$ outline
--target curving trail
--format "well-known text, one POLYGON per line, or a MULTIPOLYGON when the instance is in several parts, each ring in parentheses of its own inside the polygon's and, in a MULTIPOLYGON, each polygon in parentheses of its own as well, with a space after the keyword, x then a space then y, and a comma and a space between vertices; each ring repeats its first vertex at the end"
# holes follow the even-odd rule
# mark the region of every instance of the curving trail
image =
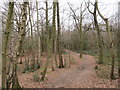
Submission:
POLYGON ((95 64, 96 62, 94 58, 94 57, 87 55, 83 55, 83 58, 81 59, 79 59, 79 54, 71 51, 66 50, 68 51, 66 52, 70 52, 71 56, 75 61, 76 62, 77 62, 75 66, 70 68, 71 69, 66 70, 63 72, 58 72, 55 76, 57 77, 55 78, 49 79, 49 81, 52 81, 45 84, 47 85, 45 86, 50 87, 85 87, 82 85, 86 85, 85 86, 89 83, 92 83, 90 82, 93 76, 94 78, 95 76, 95 70, 94 68, 96 64, 95 64), (56 76, 57 75, 59 76, 56 76))
MULTIPOLYGON (((78 53, 67 50, 66 51, 66 52, 70 52, 70 57, 71 55, 72 60, 74 60, 74 64, 71 64, 69 69, 68 65, 66 68, 62 69, 56 69, 55 71, 51 71, 51 69, 50 67, 46 75, 46 80, 43 82, 33 82, 33 75, 36 73, 40 74, 41 71, 39 70, 35 72, 31 73, 27 73, 19 75, 19 80, 22 87, 29 88, 29 87, 34 88, 116 88, 117 86, 118 81, 112 81, 108 79, 104 79, 100 78, 96 75, 95 69, 96 61, 94 57, 89 55, 83 55, 83 58, 81 59, 80 60, 79 55, 78 53)), ((68 59, 69 61, 68 56, 69 56, 67 53, 65 57, 67 61, 68 59)))

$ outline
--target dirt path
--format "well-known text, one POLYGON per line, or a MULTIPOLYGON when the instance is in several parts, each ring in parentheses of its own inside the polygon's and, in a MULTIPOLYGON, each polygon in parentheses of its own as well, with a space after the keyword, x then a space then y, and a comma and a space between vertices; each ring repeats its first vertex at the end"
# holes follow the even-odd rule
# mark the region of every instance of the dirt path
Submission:
MULTIPOLYGON (((64 88, 116 88, 117 86, 117 81, 112 81, 108 79, 102 79, 97 76, 94 67, 95 69, 96 62, 95 58, 93 56, 87 55, 83 55, 83 58, 81 59, 79 58, 79 54, 71 51, 65 50, 68 52, 70 52, 70 55, 72 59, 73 59, 75 63, 70 66, 70 67, 71 68, 67 67, 63 69, 57 69, 54 71, 50 71, 49 69, 49 71, 46 75, 46 80, 43 82, 34 82, 33 79, 33 74, 36 72, 25 74, 23 74, 19 75, 19 80, 22 87, 30 88, 28 87, 35 88, 61 88, 59 87, 64 88)), ((37 73, 41 74, 40 73, 40 71, 38 69, 37 73)))
POLYGON ((46 82, 47 87, 79 87, 77 86, 81 87, 80 85, 84 84, 85 86, 91 79, 91 78, 95 76, 95 72, 94 68, 96 60, 95 62, 95 59, 91 56, 87 55, 83 55, 83 59, 79 59, 79 54, 70 51, 71 55, 72 58, 73 56, 73 58, 77 63, 73 68, 66 70, 63 72, 59 73, 59 76, 55 77, 57 78, 52 78, 52 79, 48 81, 52 81, 47 83, 46 82))

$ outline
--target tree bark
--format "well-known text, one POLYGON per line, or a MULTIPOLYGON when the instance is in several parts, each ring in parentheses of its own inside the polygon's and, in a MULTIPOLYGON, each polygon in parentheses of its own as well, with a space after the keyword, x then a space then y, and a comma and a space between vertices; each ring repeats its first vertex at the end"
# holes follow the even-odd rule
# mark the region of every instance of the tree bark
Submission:
POLYGON ((101 35, 99 27, 97 20, 97 14, 96 16, 97 6, 97 0, 94 5, 94 13, 93 14, 94 18, 95 28, 97 32, 98 37, 99 51, 99 59, 98 63, 101 64, 103 63, 102 59, 103 61, 103 47, 101 35))
POLYGON ((30 46, 32 54, 32 58, 31 63, 32 61, 31 68, 29 69, 34 70, 35 66, 35 56, 34 45, 33 34, 33 30, 31 18, 31 17, 30 13, 31 14, 30 10, 31 12, 30 7, 30 3, 29 5, 29 9, 28 7, 29 13, 29 18, 31 31, 31 41, 32 41, 30 46))
POLYGON ((80 39, 80 58, 82 58, 83 52, 83 38, 82 25, 82 15, 81 13, 80 25, 79 33, 80 39))
POLYGON ((28 2, 24 2, 23 4, 22 13, 22 21, 20 31, 21 35, 19 39, 19 42, 17 46, 16 60, 16 62, 14 64, 14 71, 15 69, 14 73, 13 80, 12 88, 21 88, 19 84, 17 73, 17 64, 18 58, 19 58, 22 51, 24 39, 25 37, 25 35, 26 31, 25 33, 26 29, 26 25, 27 15, 27 8, 28 2))
POLYGON ((3 52, 2 57, 2 88, 6 88, 6 64, 7 60, 6 62, 7 56, 7 49, 9 38, 9 37, 11 30, 11 23, 13 15, 14 3, 15 2, 9 2, 8 14, 7 17, 6 26, 3 38, 4 40, 2 46, 3 44, 2 49, 3 52))
POLYGON ((52 41, 50 37, 51 36, 50 33, 48 26, 49 26, 48 17, 48 1, 46 0, 45 5, 46 3, 46 23, 47 37, 47 57, 45 67, 42 73, 41 81, 44 81, 47 70, 49 63, 50 63, 51 55, 52 51, 51 53, 52 49, 51 42, 52 41))
POLYGON ((57 39, 57 49, 58 47, 57 51, 58 50, 59 64, 59 68, 64 68, 62 55, 61 44, 61 33, 60 22, 60 18, 59 14, 60 16, 59 11, 59 1, 57 1, 57 23, 58 27, 57 25, 58 29, 58 33, 57 36, 58 34, 57 39))
POLYGON ((106 24, 106 30, 108 34, 109 41, 109 45, 110 53, 112 61, 111 74, 110 75, 111 79, 115 79, 114 74, 114 69, 115 57, 114 44, 113 46, 112 37, 113 37, 111 32, 110 31, 110 27, 109 29, 110 26, 109 25, 108 18, 105 18, 100 12, 98 6, 98 1, 96 0, 97 5, 97 9, 98 13, 102 19, 103 19, 106 24))
POLYGON ((56 48, 57 50, 56 41, 57 43, 56 36, 56 18, 55 20, 56 16, 56 0, 54 0, 53 3, 53 20, 52 24, 54 25, 52 25, 53 29, 52 37, 53 47, 53 51, 55 58, 54 57, 55 61, 56 67, 58 67, 56 56, 57 54, 56 48))
MULTIPOLYGON (((38 1, 36 0, 36 4, 37 14, 37 26, 38 38, 38 57, 37 64, 39 64, 38 61, 39 59, 40 61, 41 53, 41 37, 39 29, 39 21, 38 23, 39 19, 38 6, 38 1)), ((38 65, 38 66, 39 66, 40 65, 38 65)))
MULTIPOLYGON (((119 82, 118 80, 118 86, 120 89, 120 27, 119 25, 117 36, 118 41, 117 42, 117 52, 118 64, 118 73, 119 77, 118 75, 119 82)), ((119 23, 120 25, 120 22, 119 23)))
POLYGON ((118 65, 118 88, 120 88, 120 1, 118 4, 118 24, 117 37, 117 53, 118 65))

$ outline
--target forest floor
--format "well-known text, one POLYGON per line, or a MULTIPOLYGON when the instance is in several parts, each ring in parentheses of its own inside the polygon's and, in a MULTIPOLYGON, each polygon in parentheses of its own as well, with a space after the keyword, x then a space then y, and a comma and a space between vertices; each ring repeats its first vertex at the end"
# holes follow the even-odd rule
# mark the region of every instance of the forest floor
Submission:
MULTIPOLYGON (((69 66, 65 67, 67 68, 59 69, 55 69, 55 71, 51 71, 51 68, 48 68, 48 72, 47 72, 45 81, 43 82, 36 82, 33 80, 33 76, 36 72, 39 76, 40 78, 41 74, 41 69, 34 72, 25 73, 21 74, 19 74, 19 81, 21 86, 25 88, 31 88, 29 87, 34 88, 116 88, 117 86, 117 82, 118 84, 117 80, 113 80, 102 78, 99 77, 96 73, 95 66, 97 65, 96 62, 96 58, 95 60, 94 56, 87 55, 83 55, 83 58, 81 59, 79 59, 79 55, 78 53, 66 50, 66 52, 70 52, 70 56, 72 60, 72 63, 69 68, 69 66)), ((64 55, 66 59, 67 57, 68 59, 68 55, 64 55)))

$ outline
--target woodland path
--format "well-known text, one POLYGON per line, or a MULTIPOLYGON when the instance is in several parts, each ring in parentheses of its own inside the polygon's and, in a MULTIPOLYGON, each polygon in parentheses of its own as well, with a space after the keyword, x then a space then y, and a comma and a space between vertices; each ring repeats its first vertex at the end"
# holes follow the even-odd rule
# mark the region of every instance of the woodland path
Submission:
MULTIPOLYGON (((35 88, 116 88, 117 86, 117 81, 112 81, 108 79, 103 79, 98 77, 96 74, 95 68, 96 64, 96 60, 95 60, 94 56, 87 55, 83 55, 83 58, 81 59, 80 60, 79 55, 78 53, 66 50, 66 52, 70 52, 70 55, 75 62, 75 63, 70 66, 70 68, 68 67, 61 69, 57 69, 54 71, 50 71, 52 70, 48 69, 48 73, 46 74, 46 78, 44 82, 34 82, 33 80, 33 76, 35 72, 31 73, 27 73, 19 75, 19 80, 22 87, 30 88, 28 87, 35 88)), ((37 72, 38 73, 40 73, 39 69, 37 72)))
POLYGON ((79 54, 71 51, 66 50, 68 51, 66 52, 70 52, 71 57, 73 57, 74 61, 75 59, 76 65, 74 65, 74 67, 69 68, 63 72, 59 72, 59 74, 56 74, 59 76, 54 75, 57 77, 49 80, 49 81, 52 81, 46 84, 48 88, 49 87, 82 87, 84 85, 88 84, 88 82, 91 81, 92 76, 93 77, 95 77, 95 70, 94 68, 96 64, 95 64, 96 62, 93 56, 85 55, 84 54, 82 59, 79 58, 79 54))

